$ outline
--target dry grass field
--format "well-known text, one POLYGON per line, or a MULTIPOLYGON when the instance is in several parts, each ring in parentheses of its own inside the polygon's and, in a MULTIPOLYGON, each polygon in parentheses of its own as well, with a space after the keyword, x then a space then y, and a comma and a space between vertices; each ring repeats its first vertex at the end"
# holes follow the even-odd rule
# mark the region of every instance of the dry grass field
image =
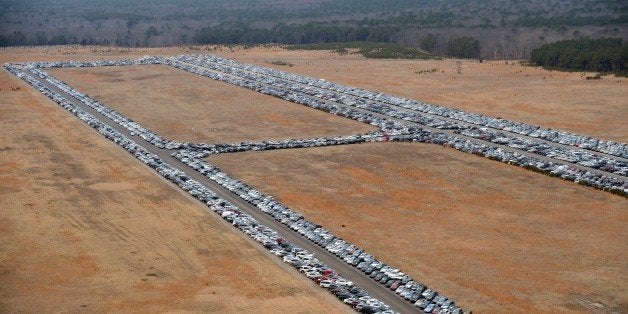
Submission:
POLYGON ((406 271, 414 277, 441 291, 461 304, 479 312, 610 311, 628 312, 628 256, 627 203, 624 198, 486 159, 434 145, 413 143, 373 143, 349 146, 217 155, 208 159, 228 173, 273 196, 288 206, 304 214, 307 218, 328 228, 338 235, 364 248, 382 260, 406 271), (596 308, 592 303, 599 303, 604 308, 596 308))
POLYGON ((213 80, 164 65, 60 69, 53 69, 49 72, 77 89, 86 93, 168 139, 183 141, 209 143, 223 143, 277 139, 319 137, 363 133, 377 129, 372 126, 310 108, 229 84, 213 80))
POLYGON ((359 58, 354 55, 343 56, 323 51, 290 51, 278 48, 255 48, 243 50, 215 52, 216 54, 246 62, 337 82, 460 109, 553 128, 561 129, 611 140, 628 142, 628 79, 607 76, 600 80, 585 80, 592 73, 549 71, 534 67, 523 66, 517 61, 486 61, 482 63, 475 61, 461 61, 461 75, 456 72, 456 60, 376 60, 359 58), (272 64, 272 60, 283 60, 293 65, 291 67, 272 64))
MULTIPOLYGON (((551 311, 628 312, 628 216, 625 198, 434 145, 385 143, 322 148, 223 155, 209 159, 231 174, 268 193, 386 261, 401 268, 477 312, 530 312, 551 311)), ((346 306, 274 260, 157 175, 4 70, 0 77, 0 312, 80 311, 327 312, 347 311, 346 306)), ((598 81, 585 80, 581 73, 552 72, 505 62, 462 62, 462 74, 455 73, 455 60, 413 61, 364 60, 353 55, 340 56, 322 51, 288 51, 276 48, 199 50, 186 48, 121 49, 105 47, 42 47, 2 49, 0 62, 51 60, 95 60, 205 52, 453 107, 614 140, 628 141, 628 92, 626 78, 605 77, 598 81), (272 64, 273 59, 288 61, 291 67, 272 64)), ((178 140, 221 142, 362 133, 371 127, 166 67, 144 67, 50 70, 53 74, 165 136, 178 140)))
POLYGON ((585 80, 592 73, 549 71, 534 67, 522 66, 519 62, 495 61, 461 61, 462 74, 456 72, 456 60, 381 60, 365 59, 352 54, 343 56, 325 51, 291 51, 274 47, 243 49, 239 48, 187 47, 149 48, 126 49, 122 48, 70 46, 62 47, 8 48, 3 50, 3 62, 11 62, 41 60, 89 60, 127 58, 137 58, 147 55, 160 55, 165 56, 190 53, 208 53, 264 66, 315 77, 323 78, 349 85, 380 91, 442 105, 547 127, 555 128, 617 141, 628 142, 628 93, 628 79, 606 76, 599 80, 585 80), (282 66, 271 63, 282 59, 293 66, 282 66))
POLYGON ((195 201, 144 166, 134 158, 6 71, 0 72, 0 312, 158 312, 181 311, 208 312, 346 312, 347 307, 243 236, 195 201))

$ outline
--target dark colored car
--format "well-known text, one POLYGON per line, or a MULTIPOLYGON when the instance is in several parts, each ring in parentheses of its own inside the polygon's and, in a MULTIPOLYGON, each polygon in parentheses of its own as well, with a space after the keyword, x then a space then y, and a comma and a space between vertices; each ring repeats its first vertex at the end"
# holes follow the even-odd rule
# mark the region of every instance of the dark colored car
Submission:
POLYGON ((432 313, 432 312, 434 309, 436 305, 432 303, 428 304, 424 309, 424 312, 427 313, 432 313))
POLYGON ((421 299, 421 294, 417 291, 413 293, 409 300, 411 302, 416 302, 420 297, 421 299))
POLYGON ((384 284, 389 280, 389 277, 386 275, 384 275, 379 281, 379 283, 384 284))

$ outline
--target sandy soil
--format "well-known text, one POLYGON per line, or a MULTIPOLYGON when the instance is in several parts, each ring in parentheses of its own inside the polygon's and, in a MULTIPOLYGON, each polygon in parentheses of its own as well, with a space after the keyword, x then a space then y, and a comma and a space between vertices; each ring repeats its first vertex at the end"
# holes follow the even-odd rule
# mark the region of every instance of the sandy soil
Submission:
MULTIPOLYGON (((179 311, 210 312, 344 312, 348 309, 329 294, 302 277, 225 224, 202 206, 156 175, 152 171, 7 72, 0 72, 0 312, 156 312, 179 311)), ((5 61, 10 56, 0 55, 5 61)))
POLYGON ((346 84, 460 109, 553 128, 561 129, 611 140, 628 142, 628 79, 608 76, 601 80, 585 80, 591 73, 549 71, 533 67, 523 66, 516 62, 493 62, 461 61, 461 74, 456 73, 457 60, 380 60, 362 59, 352 55, 343 56, 323 51, 287 51, 283 49, 255 49, 215 52, 213 53, 242 61, 346 84), (273 60, 284 60, 293 66, 283 66, 272 64, 273 60))
POLYGON ((319 137, 364 133, 376 129, 375 127, 299 105, 243 88, 185 72, 168 66, 158 65, 147 66, 62 69, 51 69, 49 72, 71 85, 121 112, 132 119, 167 138, 182 141, 209 143, 221 143, 275 139, 319 137))
POLYGON ((208 159, 228 173, 271 195, 342 237, 363 247, 386 262, 400 268, 449 296, 461 304, 479 312, 606 311, 628 312, 628 231, 625 226, 628 221, 627 202, 624 198, 478 157, 433 145, 410 143, 381 143, 306 149, 218 155, 208 159))

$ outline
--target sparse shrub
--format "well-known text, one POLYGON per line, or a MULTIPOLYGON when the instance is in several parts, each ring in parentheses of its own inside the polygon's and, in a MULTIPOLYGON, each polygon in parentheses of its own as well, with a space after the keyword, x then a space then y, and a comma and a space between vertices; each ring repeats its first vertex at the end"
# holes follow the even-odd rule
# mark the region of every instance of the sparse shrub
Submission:
POLYGON ((425 70, 415 71, 415 74, 424 74, 435 73, 440 70, 436 68, 432 68, 434 69, 425 70))
POLYGON ((586 80, 597 80, 601 79, 601 73, 597 73, 596 75, 592 76, 586 76, 586 80))
POLYGON ((330 50, 340 54, 347 54, 351 50, 356 50, 356 53, 368 58, 377 59, 427 59, 434 58, 434 56, 417 49, 397 44, 391 43, 354 42, 348 43, 327 43, 300 45, 287 46, 286 49, 291 50, 330 50))
POLYGON ((281 60, 276 60, 269 62, 274 65, 286 66, 293 67, 294 65, 294 64, 281 60))

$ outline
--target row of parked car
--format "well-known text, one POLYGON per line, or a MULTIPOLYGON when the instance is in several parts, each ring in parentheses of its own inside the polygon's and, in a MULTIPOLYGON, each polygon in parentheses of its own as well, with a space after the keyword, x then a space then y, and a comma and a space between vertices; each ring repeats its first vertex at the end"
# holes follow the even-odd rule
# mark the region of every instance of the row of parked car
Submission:
MULTIPOLYGON (((412 140, 440 144, 505 162, 540 171, 572 181, 621 194, 628 193, 628 183, 624 180, 598 174, 561 163, 562 160, 622 175, 626 174, 625 163, 600 156, 591 156, 591 153, 580 150, 567 154, 552 147, 547 147, 545 143, 526 143, 503 136, 499 135, 489 137, 479 128, 474 127, 456 131, 466 136, 488 140, 484 143, 471 143, 463 138, 446 135, 442 133, 431 133, 423 129, 394 120, 384 118, 346 106, 339 106, 316 97, 309 97, 245 78, 242 78, 221 72, 207 70, 190 64, 192 56, 180 56, 175 58, 147 57, 138 60, 90 61, 41 62, 24 64, 29 70, 65 91, 70 92, 74 96, 109 118, 160 148, 176 149, 184 147, 209 148, 209 144, 184 143, 167 140, 86 95, 74 90, 70 86, 40 70, 39 67, 77 67, 100 66, 124 66, 138 64, 165 64, 205 76, 279 97, 284 99, 377 126, 388 134, 398 134, 397 138, 391 138, 391 140, 399 140, 403 137, 407 140, 412 140), (491 142, 515 148, 523 148, 540 155, 557 159, 557 162, 550 162, 490 146, 491 142), (420 136, 408 135, 418 133, 420 136), (180 59, 186 61, 174 61, 180 59)), ((234 61, 204 55, 192 57, 201 60, 203 67, 208 66, 208 62, 218 60, 230 63, 234 61)), ((387 112, 390 117, 402 117, 403 113, 397 112, 387 112)), ((261 72, 265 68, 250 66, 256 70, 261 72)), ((405 116, 403 120, 412 120, 405 116)))
POLYGON ((191 56, 197 59, 202 59, 261 74, 306 85, 366 99, 382 103, 442 117, 468 123, 477 127, 483 127, 510 132, 530 137, 542 139, 556 143, 573 146, 620 157, 628 158, 628 144, 602 140, 595 138, 547 128, 507 120, 440 106, 426 103, 419 101, 353 87, 346 86, 336 83, 272 69, 207 55, 191 56))
MULTIPOLYGON (((118 124, 159 148, 177 149, 185 147, 174 156, 302 235, 339 257, 416 305, 426 312, 447 313, 461 311, 452 301, 419 283, 400 271, 382 263, 369 254, 337 237, 327 230, 306 220, 303 216, 229 176, 200 159, 210 154, 257 150, 342 145, 382 140, 435 143, 526 167, 532 167, 568 179, 604 188, 621 189, 627 193, 628 186, 622 181, 588 172, 558 163, 547 162, 491 146, 440 133, 435 133, 343 106, 335 106, 336 97, 325 94, 303 95, 281 88, 269 88, 267 83, 240 77, 234 78, 231 74, 225 75, 188 65, 188 61, 181 62, 158 58, 149 57, 137 60, 99 61, 95 62, 56 62, 23 64, 24 68, 44 80, 76 98, 118 124), (172 65, 189 71, 249 88, 347 117, 379 126, 384 131, 358 135, 304 140, 294 139, 281 141, 247 142, 232 144, 207 144, 171 142, 163 138, 48 74, 40 69, 50 67, 121 66, 156 63, 172 65)), ((5 64, 5 68, 20 77, 100 132, 106 137, 123 147, 164 176, 210 206, 212 210, 260 243, 323 287, 328 289, 348 304, 361 311, 385 311, 389 309, 386 305, 372 298, 363 290, 354 286, 305 251, 284 240, 273 230, 261 225, 253 218, 222 199, 199 183, 190 179, 182 172, 165 163, 123 135, 112 129, 14 66, 5 64)), ((486 137, 482 132, 471 133, 480 128, 473 127, 465 129, 457 129, 461 134, 472 137, 486 137)), ((508 145, 521 145, 501 136, 496 139, 508 145)), ((589 152, 579 153, 587 158, 589 152)))
MULTIPOLYGON (((374 280, 394 291, 426 312, 431 313, 462 313, 462 311, 453 301, 433 290, 399 270, 380 261, 372 255, 354 244, 349 243, 321 226, 306 219, 299 213, 278 202, 271 196, 267 195, 228 175, 217 167, 201 159, 207 156, 206 151, 192 150, 182 150, 173 154, 173 156, 213 181, 219 184, 279 222, 285 225, 316 244, 339 257, 345 262, 363 272, 374 280)), ((325 285, 330 284, 323 278, 319 283, 325 285)))
POLYGON ((161 148, 176 149, 182 148, 183 143, 168 140, 128 118, 115 110, 102 104, 89 96, 76 90, 67 84, 44 71, 40 68, 61 67, 85 67, 108 66, 124 66, 153 63, 157 60, 150 58, 143 58, 145 59, 133 60, 99 61, 89 62, 91 61, 77 62, 36 62, 23 64, 25 69, 70 95, 126 129, 157 147, 161 148))
POLYGON ((344 302, 360 312, 371 313, 393 313, 388 305, 370 296, 367 291, 357 286, 320 261, 311 253, 282 238, 276 231, 260 223, 250 215, 220 197, 215 193, 196 181, 191 179, 183 172, 173 167, 135 142, 83 110, 60 94, 50 89, 41 82, 12 65, 4 64, 6 69, 17 76, 92 127, 104 136, 119 145, 167 179, 207 205, 209 209, 262 245, 272 253, 281 257, 283 261, 294 267, 306 276, 328 290, 344 302))
POLYGON ((477 142, 459 138, 440 133, 433 133, 423 132, 422 134, 402 135, 390 138, 394 141, 408 141, 439 144, 448 147, 454 148, 460 151, 470 153, 524 168, 564 179, 603 190, 624 195, 628 195, 628 182, 612 177, 589 171, 558 162, 553 162, 507 150, 500 147, 478 144, 477 142))
MULTIPOLYGON (((430 126, 448 129, 456 129, 459 134, 523 150, 544 156, 578 164, 624 176, 628 175, 628 166, 625 162, 597 155, 581 150, 568 150, 555 147, 543 142, 534 142, 529 139, 509 137, 505 134, 492 132, 487 128, 480 128, 473 126, 465 128, 443 121, 436 123, 432 120, 410 118, 413 115, 406 112, 403 119, 407 120, 418 121, 430 126)), ((73 90, 66 84, 38 69, 53 67, 84 67, 107 66, 124 66, 142 64, 163 64, 169 62, 163 58, 157 57, 146 57, 136 60, 90 61, 37 62, 28 64, 37 74, 66 91, 73 90)), ((95 100, 81 93, 77 93, 75 96, 102 113, 109 115, 111 119, 144 138, 163 148, 179 148, 186 144, 192 148, 195 143, 183 143, 166 140, 134 122, 127 119, 112 109, 102 105, 95 100)), ((209 61, 227 63, 230 67, 243 68, 248 71, 277 76, 281 74, 292 80, 302 84, 317 85, 334 90, 346 93, 348 88, 330 82, 301 77, 297 75, 240 63, 230 60, 218 58, 211 56, 204 55, 195 57, 197 62, 203 62, 205 67, 209 61), (201 61, 197 60, 202 57, 201 61)), ((380 101, 390 95, 377 94, 367 91, 363 91, 367 99, 373 98, 380 101)), ((375 108, 381 113, 397 117, 402 117, 397 113, 375 108)), ((181 56, 185 62, 190 62, 191 56, 181 56)), ((338 100, 332 96, 320 94, 323 98, 338 100)), ((351 89, 354 95, 360 89, 351 89)), ((512 129, 507 125, 501 125, 507 129, 512 129)), ((219 70, 226 70, 222 66, 219 70)))
MULTIPOLYGON (((42 70, 42 68, 51 68, 58 67, 62 68, 77 67, 122 66, 156 64, 175 65, 169 60, 164 58, 147 56, 137 60, 84 61, 67 61, 45 62, 36 62, 17 64, 16 65, 22 66, 46 81, 74 97, 123 127, 146 140, 157 147, 169 149, 191 148, 208 149, 215 144, 183 142, 179 142, 166 139, 103 104, 87 95, 76 90, 64 82, 42 70)), ((351 116, 362 121, 370 122, 372 124, 390 132, 398 132, 405 129, 406 133, 415 128, 405 126, 398 122, 381 119, 369 114, 361 113, 357 111, 340 107, 336 107, 328 106, 321 102, 317 108, 339 115, 347 116, 351 116)), ((347 137, 343 137, 338 140, 343 142, 350 139, 351 135, 347 137)), ((235 84, 236 82, 232 80, 228 82, 235 84)), ((188 67, 184 70, 193 70, 188 67)), ((372 135, 365 134, 366 138, 372 135)))
MULTIPOLYGON (((396 118, 443 130, 454 130, 459 134, 495 144, 504 145, 531 153, 570 162, 624 176, 628 176, 628 164, 620 155, 621 160, 616 159, 595 153, 589 150, 577 148, 571 148, 561 145, 553 145, 547 141, 541 141, 533 137, 522 137, 505 133, 497 129, 476 125, 469 124, 432 114, 426 114, 418 110, 410 110, 400 106, 392 105, 376 100, 371 100, 370 93, 360 96, 356 96, 331 89, 315 87, 313 83, 321 81, 303 77, 297 82, 291 79, 263 74, 257 74, 266 68, 253 65, 247 65, 234 61, 206 55, 180 56, 176 60, 193 64, 231 75, 280 88, 287 91, 303 94, 307 96, 326 100, 396 118)), ((461 115, 462 111, 455 111, 461 115)), ((296 77, 293 73, 290 77, 296 77)))
POLYGON ((231 75, 209 70, 183 62, 178 61, 171 59, 166 59, 161 63, 196 74, 256 91, 265 94, 281 98, 285 100, 304 105, 340 116, 351 117, 356 120, 370 124, 380 128, 385 132, 391 132, 400 129, 407 128, 407 126, 397 121, 375 116, 375 115, 348 107, 338 105, 321 100, 314 99, 297 93, 290 92, 271 86, 243 78, 236 77, 231 75))
MULTIPOLYGON (((580 150, 571 150, 558 148, 543 142, 536 142, 529 139, 509 136, 503 133, 495 132, 489 128, 495 128, 540 138, 560 138, 559 142, 564 144, 575 143, 589 149, 592 143, 597 143, 596 147, 613 147, 614 151, 622 152, 621 148, 628 149, 625 144, 598 140, 588 136, 584 142, 573 140, 579 136, 573 134, 552 130, 541 129, 537 127, 484 116, 443 107, 430 105, 413 100, 398 98, 393 96, 340 85, 335 83, 301 76, 272 69, 251 65, 207 55, 176 57, 186 62, 199 62, 204 66, 213 66, 217 70, 225 71, 234 75, 241 75, 246 73, 241 71, 237 72, 231 69, 243 69, 250 72, 260 73, 287 81, 309 85, 305 89, 293 84, 293 88, 300 88, 300 90, 311 90, 310 86, 320 87, 316 95, 325 99, 338 101, 345 99, 331 94, 324 94, 325 89, 340 93, 358 96, 367 101, 371 100, 422 111, 432 114, 438 114, 450 118, 455 117, 459 120, 487 126, 480 127, 450 123, 444 120, 437 121, 423 117, 417 117, 407 111, 401 114, 384 110, 379 104, 372 103, 362 103, 362 105, 382 113, 431 126, 444 129, 456 129, 459 134, 500 144, 545 156, 574 163, 624 176, 628 175, 628 165, 625 161, 608 158, 580 150), (550 134, 562 134, 557 137, 550 134), (474 123, 482 120, 484 123, 474 123)), ((37 62, 26 65, 33 68, 66 67, 125 66, 143 64, 163 64, 169 62, 164 58, 147 56, 136 60, 37 62)), ((144 134, 157 145, 164 147, 179 148, 183 143, 168 141, 143 128, 138 128, 135 122, 120 121, 122 125, 130 129, 137 128, 136 132, 140 134, 144 134)), ((85 102, 103 108, 98 102, 92 99, 85 102)), ((105 107, 107 111, 112 111, 112 118, 118 120, 117 112, 105 107)), ((355 101, 351 100, 349 104, 355 105, 355 101)), ((79 93, 78 97, 88 97, 79 93)), ((47 75, 48 80, 52 79, 59 81, 47 75)))
POLYGON ((376 142, 385 140, 385 134, 380 131, 375 131, 364 134, 304 139, 271 140, 258 142, 246 142, 218 144, 185 144, 183 148, 193 150, 200 150, 204 152, 205 157, 213 154, 230 153, 250 151, 272 150, 319 147, 337 145, 347 145, 368 142, 376 142))
MULTIPOLYGON (((174 58, 169 59, 163 63, 217 80, 258 91, 265 94, 272 95, 290 101, 326 111, 338 115, 372 124, 381 128, 384 133, 391 134, 391 140, 417 141, 427 143, 434 143, 483 156, 511 164, 538 171, 578 183, 621 194, 628 194, 628 181, 579 168, 562 163, 560 158, 555 158, 556 162, 550 161, 504 149, 490 141, 474 141, 467 138, 427 131, 418 127, 402 123, 396 120, 383 118, 351 107, 338 105, 334 102, 327 102, 317 97, 310 97, 262 82, 217 71, 205 69, 206 64, 193 65, 187 56, 180 56, 174 62, 174 58)), ((582 153, 580 162, 594 163, 601 167, 606 164, 603 157, 594 161, 584 157, 582 153)), ((531 147, 540 157, 544 154, 555 156, 553 152, 544 152, 539 143, 536 147, 531 147)), ((519 142, 506 142, 506 146, 516 146, 519 142)), ((394 113, 403 119, 402 113, 394 113)), ((497 141, 499 145, 505 143, 497 141)))
POLYGON ((74 61, 70 60, 60 61, 38 61, 14 63, 10 64, 13 66, 18 66, 24 68, 34 67, 37 68, 69 68, 92 67, 119 66, 145 65, 160 64, 164 59, 163 57, 146 55, 144 57, 136 59, 101 60, 91 61, 87 60, 81 61, 74 61))
POLYGON ((454 132, 467 136, 484 140, 514 148, 520 149, 528 152, 580 165, 586 167, 592 168, 622 176, 628 176, 628 163, 624 161, 596 154, 589 151, 578 149, 569 149, 561 147, 557 147, 544 142, 535 141, 528 138, 514 137, 510 137, 502 133, 491 132, 489 135, 486 128, 478 128, 472 127, 472 128, 461 130, 457 130, 454 132))

